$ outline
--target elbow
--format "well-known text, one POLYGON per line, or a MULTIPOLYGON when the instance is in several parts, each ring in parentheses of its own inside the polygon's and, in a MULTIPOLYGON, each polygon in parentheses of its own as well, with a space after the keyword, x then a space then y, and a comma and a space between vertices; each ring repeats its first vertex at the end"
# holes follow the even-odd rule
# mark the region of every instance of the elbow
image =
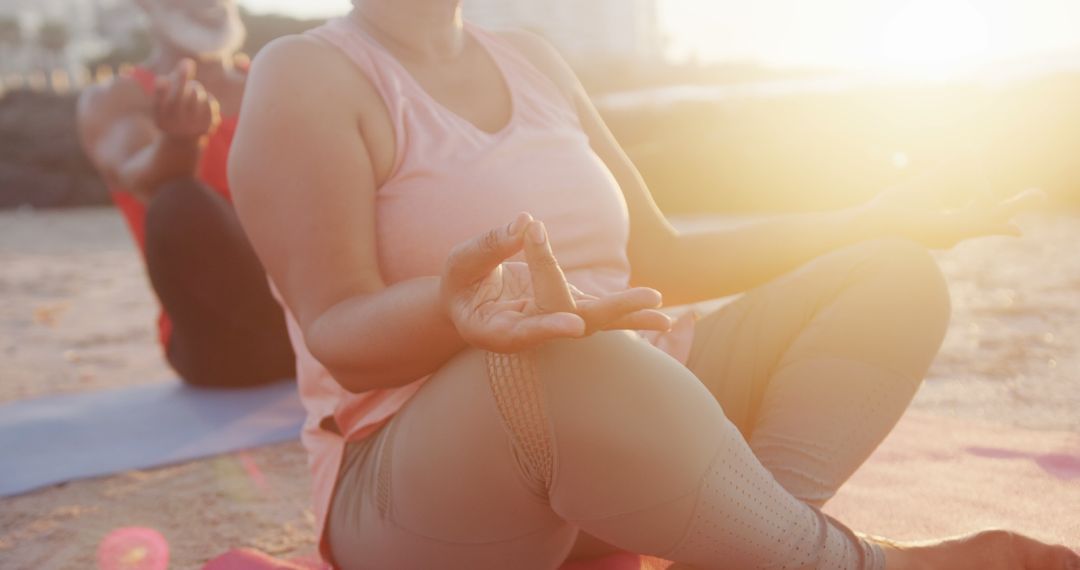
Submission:
POLYGON ((360 359, 359 350, 345 356, 334 340, 321 332, 323 328, 317 321, 304 332, 304 339, 307 350, 312 356, 342 388, 351 393, 357 394, 375 389, 368 381, 371 376, 365 365, 360 359))
POLYGON ((387 381, 370 371, 364 370, 337 368, 333 368, 327 367, 328 373, 342 389, 351 394, 360 394, 376 390, 392 387, 392 383, 387 381))
POLYGON ((373 368, 355 367, 357 366, 343 367, 339 366, 335 368, 327 367, 328 374, 346 391, 352 394, 359 394, 376 390, 392 389, 406 385, 415 379, 402 377, 389 372, 373 368))
POLYGON ((327 332, 327 327, 320 326, 319 321, 315 321, 304 333, 304 338, 307 349, 312 356, 343 389, 350 393, 355 394, 402 385, 403 381, 387 371, 376 361, 377 357, 367 343, 360 343, 352 348, 344 346, 338 336, 327 332))

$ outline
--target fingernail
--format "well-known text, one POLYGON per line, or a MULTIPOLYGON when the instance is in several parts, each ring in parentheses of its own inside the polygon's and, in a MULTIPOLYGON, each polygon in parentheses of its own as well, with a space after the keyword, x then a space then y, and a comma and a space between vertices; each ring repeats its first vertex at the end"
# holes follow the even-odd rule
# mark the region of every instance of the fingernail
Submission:
POLYGON ((546 241, 546 232, 542 224, 537 223, 532 225, 529 229, 529 237, 535 244, 540 245, 544 244, 546 241))
POLYGON ((526 222, 523 216, 520 216, 512 222, 511 222, 507 229, 508 234, 512 236, 516 236, 522 229, 522 227, 526 222))

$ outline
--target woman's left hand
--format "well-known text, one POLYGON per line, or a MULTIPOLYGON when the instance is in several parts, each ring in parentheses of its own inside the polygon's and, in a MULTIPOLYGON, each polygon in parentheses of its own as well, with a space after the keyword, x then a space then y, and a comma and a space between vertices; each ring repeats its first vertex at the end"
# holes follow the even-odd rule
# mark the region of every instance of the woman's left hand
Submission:
POLYGON ((930 248, 947 249, 967 239, 990 236, 1021 236, 1021 230, 1012 220, 1018 214, 1045 201, 1045 194, 1039 190, 1027 190, 1001 202, 975 201, 960 209, 944 209, 931 205, 925 196, 906 188, 884 191, 863 207, 863 213, 876 229, 915 240, 930 248))

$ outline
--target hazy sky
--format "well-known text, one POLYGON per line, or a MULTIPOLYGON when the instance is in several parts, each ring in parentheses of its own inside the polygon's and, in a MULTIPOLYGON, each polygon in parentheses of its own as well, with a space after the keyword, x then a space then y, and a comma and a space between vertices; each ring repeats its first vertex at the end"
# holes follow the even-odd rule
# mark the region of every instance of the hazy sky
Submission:
MULTIPOLYGON (((820 65, 858 68, 884 65, 925 68, 968 64, 997 59, 1066 52, 1080 59, 1080 0, 661 0, 663 21, 673 55, 696 52, 706 59, 750 60, 776 65, 820 65)), ((240 0, 250 9, 261 12, 284 12, 300 16, 325 16, 346 12, 350 0, 240 0)))

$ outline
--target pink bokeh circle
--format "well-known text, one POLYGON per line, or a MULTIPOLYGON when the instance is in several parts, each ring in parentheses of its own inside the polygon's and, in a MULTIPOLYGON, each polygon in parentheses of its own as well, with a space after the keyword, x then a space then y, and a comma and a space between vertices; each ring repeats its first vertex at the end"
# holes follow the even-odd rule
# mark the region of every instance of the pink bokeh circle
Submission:
POLYGON ((162 534, 152 528, 138 527, 126 527, 113 530, 101 542, 97 550, 98 570, 167 570, 169 561, 169 544, 162 534))

